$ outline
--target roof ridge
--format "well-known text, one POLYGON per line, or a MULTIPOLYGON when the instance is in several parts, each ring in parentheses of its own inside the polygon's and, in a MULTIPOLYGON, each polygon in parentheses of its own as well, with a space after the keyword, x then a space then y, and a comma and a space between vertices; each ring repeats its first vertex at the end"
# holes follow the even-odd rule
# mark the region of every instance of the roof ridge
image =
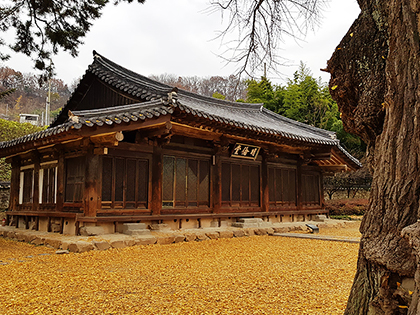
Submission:
POLYGON ((163 99, 156 99, 158 100, 146 101, 148 102, 137 103, 126 105, 107 107, 96 109, 90 110, 72 111, 72 113, 76 116, 83 116, 81 117, 90 116, 94 116, 94 114, 102 114, 106 111, 106 114, 119 112, 129 110, 135 108, 141 109, 142 110, 147 109, 150 107, 154 107, 161 104, 166 105, 163 99))
POLYGON ((156 89, 164 93, 170 92, 174 87, 168 85, 151 79, 138 73, 128 69, 120 65, 101 55, 94 51, 94 62, 92 65, 96 62, 107 68, 111 70, 115 73, 137 83, 146 83, 151 86, 152 89, 156 89), (141 82, 135 82, 139 80, 141 82))
MULTIPOLYGON (((146 82, 141 82, 144 83, 150 84, 153 86, 157 86, 159 89, 166 88, 170 91, 176 87, 171 86, 149 78, 135 72, 119 65, 98 53, 94 50, 94 57, 97 62, 106 67, 110 67, 112 71, 116 72, 120 75, 125 76, 125 74, 129 74, 129 79, 133 78, 134 80, 138 79, 146 82)), ((213 97, 205 96, 197 93, 191 92, 183 89, 175 88, 179 91, 176 93, 183 95, 191 97, 198 99, 211 101, 213 103, 217 103, 223 105, 238 107, 249 107, 250 109, 254 109, 259 110, 263 104, 259 103, 245 103, 229 101, 218 99, 213 97)))

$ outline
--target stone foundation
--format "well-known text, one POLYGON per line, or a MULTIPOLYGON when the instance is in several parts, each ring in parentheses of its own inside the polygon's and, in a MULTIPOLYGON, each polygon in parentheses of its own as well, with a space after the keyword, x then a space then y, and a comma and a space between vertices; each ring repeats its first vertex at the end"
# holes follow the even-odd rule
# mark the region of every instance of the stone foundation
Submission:
MULTIPOLYGON (((36 245, 45 245, 53 247, 60 250, 67 250, 71 252, 83 252, 93 250, 105 250, 111 248, 122 248, 137 245, 147 245, 158 244, 162 245, 183 242, 214 240, 229 238, 270 235, 277 233, 284 233, 292 231, 306 231, 305 223, 293 222, 295 223, 276 223, 266 227, 257 227, 237 228, 229 226, 215 228, 208 227, 208 228, 173 230, 169 229, 159 230, 151 230, 145 234, 135 235, 135 233, 128 235, 117 233, 98 235, 77 236, 71 235, 67 235, 17 228, 10 226, 0 227, 0 237, 8 238, 30 243, 36 245)), ((349 221, 327 220, 324 222, 306 222, 319 226, 320 228, 333 227, 341 227, 353 224, 359 224, 355 221, 349 221)), ((93 231, 104 231, 107 229, 93 227, 93 231)), ((269 221, 264 223, 268 225, 269 221)))
MULTIPOLYGON (((232 217, 220 218, 180 219, 164 220, 159 224, 166 227, 170 230, 174 230, 183 231, 192 229, 221 228, 240 227, 238 228, 269 227, 272 225, 281 224, 306 223, 309 221, 317 221, 322 222, 327 216, 311 215, 272 215, 267 217, 257 218, 238 218, 232 217), (244 221, 256 223, 253 225, 243 225, 244 221)), ((51 218, 50 220, 46 217, 39 217, 38 221, 38 231, 45 232, 51 232, 60 233, 62 228, 64 235, 75 235, 77 230, 75 219, 67 218, 51 218)), ((79 231, 85 227, 100 227, 105 231, 100 234, 124 233, 123 228, 124 224, 130 222, 108 222, 86 223, 81 222, 79 226, 79 231)), ((149 230, 156 230, 152 227, 158 225, 157 221, 147 220, 143 220, 137 223, 145 224, 149 230)), ((29 229, 35 229, 35 217, 30 217, 31 222, 28 223, 29 229)), ((24 217, 20 216, 18 224, 19 228, 25 227, 24 217)), ((16 226, 17 215, 9 224, 10 225, 16 226)), ((11 220, 10 215, 8 220, 11 220)))

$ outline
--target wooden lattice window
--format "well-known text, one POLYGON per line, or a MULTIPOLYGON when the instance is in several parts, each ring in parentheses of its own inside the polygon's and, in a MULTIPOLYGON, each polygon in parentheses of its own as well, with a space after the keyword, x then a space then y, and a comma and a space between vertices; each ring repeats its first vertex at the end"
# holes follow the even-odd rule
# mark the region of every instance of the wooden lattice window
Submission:
POLYGON ((303 203, 308 204, 319 204, 320 202, 320 178, 319 174, 302 174, 302 199, 303 203))
POLYGON ((178 157, 164 156, 163 161, 163 177, 162 190, 163 206, 178 207, 188 207, 209 206, 209 178, 210 164, 208 160, 180 158, 178 157))
POLYGON ((260 169, 258 165, 252 164, 247 164, 227 163, 222 163, 222 204, 229 206, 260 206, 260 169))
POLYGON ((20 184, 20 196, 19 200, 21 204, 24 203, 32 203, 33 201, 34 174, 34 170, 32 169, 28 169, 21 171, 20 184))
POLYGON ((85 157, 78 157, 66 159, 66 174, 65 197, 65 202, 69 202, 78 203, 83 201, 84 188, 85 176, 85 157))
POLYGON ((268 169, 269 197, 270 205, 296 205, 296 170, 294 169, 270 167, 268 169))
POLYGON ((102 208, 147 208, 148 200, 149 166, 148 160, 141 159, 114 157, 103 157, 102 166, 102 208))
POLYGON ((40 199, 41 203, 55 203, 56 201, 56 176, 57 168, 54 164, 54 166, 46 166, 41 168, 40 171, 40 185, 41 197, 40 199))

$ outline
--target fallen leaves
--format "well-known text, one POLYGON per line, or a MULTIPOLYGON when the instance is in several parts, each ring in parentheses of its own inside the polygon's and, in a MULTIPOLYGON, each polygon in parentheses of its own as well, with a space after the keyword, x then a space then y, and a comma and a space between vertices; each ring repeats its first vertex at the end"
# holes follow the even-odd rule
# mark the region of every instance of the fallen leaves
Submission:
POLYGON ((47 253, 49 249, 0 239, 0 260, 9 255, 15 247, 19 256, 33 256, 23 261, 16 260, 6 265, 0 265, 0 309, 2 314, 214 314, 343 314, 356 267, 358 245, 354 244, 264 236, 254 236, 245 238, 224 239, 167 245, 139 246, 103 251, 93 251, 80 254, 58 255, 38 255, 40 249, 47 253))

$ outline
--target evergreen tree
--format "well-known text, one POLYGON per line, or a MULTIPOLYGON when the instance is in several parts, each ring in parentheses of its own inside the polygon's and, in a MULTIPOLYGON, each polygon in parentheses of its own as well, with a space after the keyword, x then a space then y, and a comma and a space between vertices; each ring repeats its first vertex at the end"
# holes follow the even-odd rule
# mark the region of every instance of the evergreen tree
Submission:
POLYGON ((263 103, 265 107, 277 113, 282 106, 282 101, 281 92, 282 88, 278 87, 273 87, 271 83, 267 78, 263 76, 259 82, 253 79, 246 81, 247 89, 247 97, 246 101, 249 103, 263 103))
POLYGON ((331 97, 328 86, 319 79, 313 78, 311 73, 305 64, 301 63, 298 71, 295 72, 293 79, 290 79, 285 87, 278 85, 274 85, 265 77, 261 77, 261 81, 251 80, 246 81, 247 87, 247 97, 246 101, 250 103, 263 103, 265 107, 288 118, 320 128, 336 132, 338 138, 343 146, 352 154, 359 158, 363 157, 366 148, 364 143, 356 136, 350 134, 345 131, 340 116, 337 104, 331 97))

